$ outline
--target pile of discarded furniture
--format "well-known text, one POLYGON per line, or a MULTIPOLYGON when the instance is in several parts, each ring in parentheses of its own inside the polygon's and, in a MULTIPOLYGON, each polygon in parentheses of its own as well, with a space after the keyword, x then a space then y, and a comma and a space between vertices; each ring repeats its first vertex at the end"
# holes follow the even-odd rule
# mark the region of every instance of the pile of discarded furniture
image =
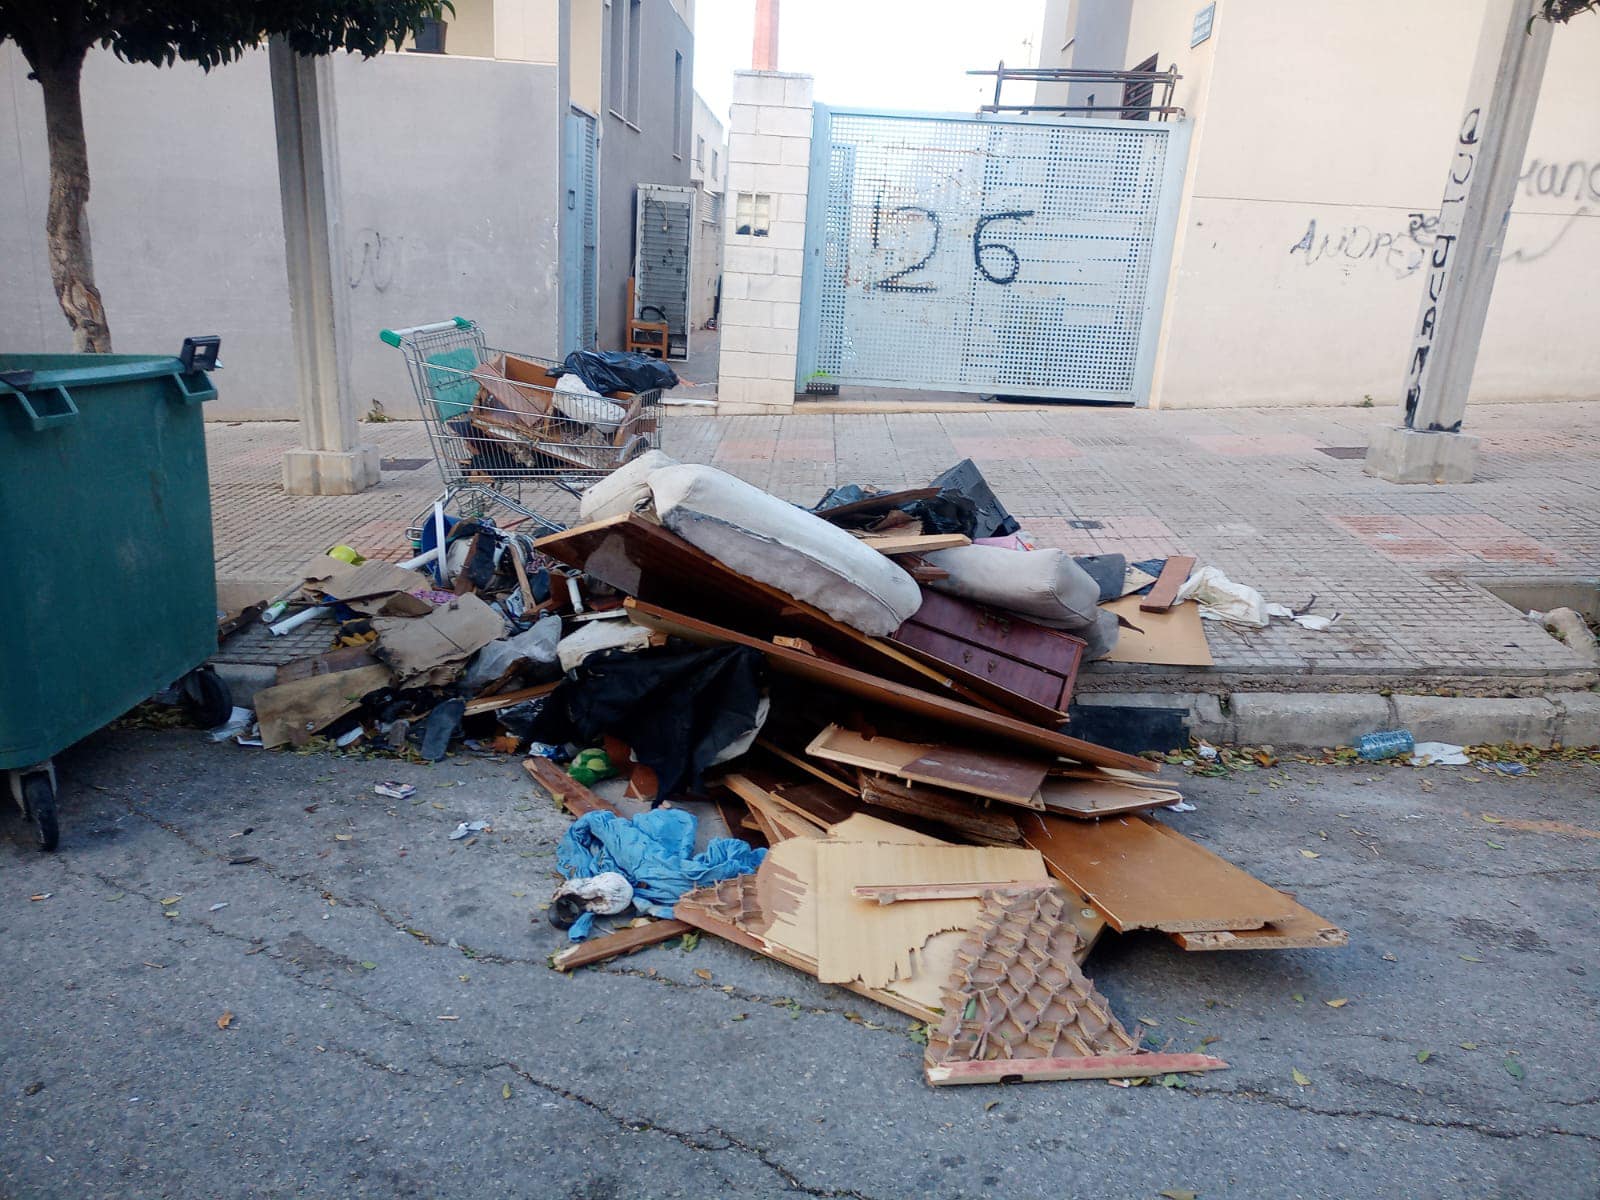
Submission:
POLYGON ((583 492, 580 525, 539 535, 483 518, 456 520, 408 567, 327 557, 307 566, 296 600, 333 621, 328 652, 288 666, 255 701, 261 744, 362 743, 435 759, 463 740, 524 758, 531 777, 576 816, 557 856, 565 881, 550 908, 577 940, 553 960, 569 970, 699 929, 928 1023, 926 1078, 934 1084, 1085 1078, 1130 1079, 1225 1067, 1207 1054, 1153 1052, 1120 1023, 1081 965, 1104 931, 1159 930, 1188 952, 1340 946, 1348 939, 1337 926, 1174 830, 1154 814, 1183 800, 1152 760, 1075 737, 1066 715, 1080 667, 1128 646, 1158 647, 1203 637, 1193 603, 1172 604, 1193 560, 1131 568, 1116 555, 1082 562, 1059 550, 1033 549, 972 463, 963 462, 922 488, 887 493, 846 486, 804 510, 709 466, 679 463, 651 449, 583 492))

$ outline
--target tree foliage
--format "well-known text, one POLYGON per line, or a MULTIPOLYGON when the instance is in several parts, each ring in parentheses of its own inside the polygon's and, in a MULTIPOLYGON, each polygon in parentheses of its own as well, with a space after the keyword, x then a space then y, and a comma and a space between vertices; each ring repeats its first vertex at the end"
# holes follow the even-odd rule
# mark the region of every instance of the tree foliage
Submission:
POLYGON ((1540 0, 1539 16, 1548 21, 1564 23, 1583 13, 1600 9, 1600 0, 1540 0))
POLYGON ((0 0, 0 40, 13 39, 34 70, 78 62, 91 47, 105 47, 127 62, 169 65, 181 59, 208 69, 231 61, 272 36, 283 36, 294 50, 305 55, 323 55, 343 50, 371 57, 392 45, 396 47, 449 4, 447 0, 5 0, 0 0))

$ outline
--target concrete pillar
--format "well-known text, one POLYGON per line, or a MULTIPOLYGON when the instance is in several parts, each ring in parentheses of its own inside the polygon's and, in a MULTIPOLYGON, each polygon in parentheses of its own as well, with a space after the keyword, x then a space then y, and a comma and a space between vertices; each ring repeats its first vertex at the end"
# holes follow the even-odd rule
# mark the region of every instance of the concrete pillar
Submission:
POLYGON ((350 334, 345 289, 334 285, 333 263, 344 261, 339 224, 339 182, 330 67, 327 59, 296 55, 281 38, 272 39, 269 52, 295 361, 295 376, 303 447, 286 453, 283 466, 284 490, 295 495, 355 495, 379 482, 380 473, 378 449, 358 442, 357 414, 342 340, 350 334))
POLYGON ((794 405, 812 126, 812 77, 804 75, 752 71, 735 73, 725 193, 725 233, 718 397, 720 411, 729 413, 782 411, 794 405), (740 234, 741 196, 751 197, 766 221, 740 234))
POLYGON ((1440 211, 1440 218, 1405 376, 1404 425, 1380 430, 1369 446, 1365 472, 1396 482, 1466 482, 1475 474, 1478 440, 1460 432, 1512 204, 1535 111, 1551 39, 1551 23, 1533 19, 1539 7, 1535 0, 1489 0, 1440 211))

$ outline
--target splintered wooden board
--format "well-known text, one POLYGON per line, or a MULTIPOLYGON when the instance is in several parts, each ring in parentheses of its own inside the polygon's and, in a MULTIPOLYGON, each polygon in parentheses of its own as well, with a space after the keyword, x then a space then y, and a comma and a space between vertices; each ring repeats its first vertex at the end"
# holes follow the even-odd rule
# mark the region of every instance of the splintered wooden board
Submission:
POLYGON ((1137 756, 1120 752, 928 692, 919 691, 841 664, 832 663, 630 598, 624 603, 635 623, 700 644, 728 644, 748 646, 762 651, 774 670, 945 726, 973 734, 998 748, 1041 750, 1093 765, 1112 766, 1154 773, 1159 766, 1137 756))
POLYGON ((539 551, 580 569, 629 596, 668 609, 693 612, 749 636, 766 639, 776 635, 798 635, 837 658, 911 686, 945 694, 955 693, 985 707, 999 707, 958 682, 951 672, 926 663, 883 640, 866 635, 774 587, 734 571, 664 527, 637 514, 626 514, 541 537, 535 544, 539 551))
POLYGON ((1285 895, 1285 900, 1294 905, 1295 913, 1288 920, 1272 922, 1260 928, 1233 931, 1170 932, 1169 937, 1186 951, 1271 950, 1310 948, 1334 948, 1348 945, 1349 936, 1347 932, 1285 895))
POLYGON ((979 752, 963 748, 910 743, 887 737, 870 738, 835 725, 828 725, 806 746, 809 755, 948 789, 1035 809, 1044 807, 1038 795, 1050 762, 1046 757, 979 752))
POLYGON ((1048 881, 1042 858, 1034 850, 928 845, 822 841, 817 847, 818 978, 824 982, 860 982, 876 988, 909 979, 916 973, 921 949, 936 933, 968 929, 976 920, 980 906, 975 898, 937 899, 888 906, 853 896, 855 885, 955 883, 978 880, 1005 883, 1048 881))
POLYGON ((970 538, 961 534, 872 534, 861 537, 864 544, 886 556, 914 555, 970 545, 970 538))
POLYGON ((1186 601, 1163 612, 1144 612, 1139 609, 1140 596, 1128 596, 1099 606, 1128 620, 1136 629, 1120 628, 1116 646, 1102 661, 1177 666, 1212 666, 1213 662, 1198 605, 1192 601, 1186 601))
POLYGON ((1039 792, 1046 811, 1086 820, 1167 806, 1182 800, 1181 793, 1173 789, 1146 787, 1112 779, 1072 779, 1052 777, 1046 779, 1039 792))
POLYGON ((747 804, 769 837, 769 842, 775 842, 794 837, 807 837, 818 838, 826 835, 826 826, 795 806, 782 803, 774 795, 742 775, 735 774, 724 777, 723 784, 747 804))
POLYGON ((980 844, 1013 844, 1022 841, 1021 830, 1009 812, 976 804, 968 797, 941 789, 909 784, 870 772, 860 772, 860 797, 869 804, 933 822, 980 844))
POLYGON ((1026 844, 1040 851, 1052 873, 1076 887, 1116 930, 1151 929, 1174 932, 1258 929, 1270 923, 1293 919, 1297 905, 1277 891, 1159 822, 1140 816, 1111 817, 1091 823, 1053 815, 1025 813, 1018 815, 1026 844))

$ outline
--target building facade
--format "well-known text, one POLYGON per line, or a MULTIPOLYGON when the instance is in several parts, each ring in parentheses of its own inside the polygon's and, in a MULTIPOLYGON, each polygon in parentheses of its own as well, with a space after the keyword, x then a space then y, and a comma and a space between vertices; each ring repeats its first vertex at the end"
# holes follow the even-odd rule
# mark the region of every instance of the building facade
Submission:
MULTIPOLYGON (((454 0, 455 11, 398 54, 328 59, 324 82, 335 278, 348 287, 349 328, 340 335, 355 404, 363 414, 376 403, 397 418, 418 414, 400 356, 376 338, 379 330, 463 315, 481 322, 491 344, 558 359, 578 342, 573 291, 591 291, 601 346, 621 344, 625 285, 633 261, 633 192, 638 183, 688 183, 693 0, 454 0), (578 162, 567 150, 571 119, 581 112, 597 123, 595 262, 585 282, 581 254, 568 253, 582 223, 565 216, 578 162), (620 76, 610 81, 606 64, 615 47, 617 5, 623 14, 620 76)), ((82 88, 92 185, 88 214, 96 272, 118 351, 173 353, 187 334, 220 333, 225 366, 209 419, 292 419, 297 411, 272 95, 264 50, 207 73, 185 63, 163 68, 127 64, 98 49, 87 58, 82 88)), ((0 290, 0 349, 68 352, 72 338, 54 296, 45 249, 48 167, 42 97, 14 44, 0 53, 0 260, 6 263, 6 286, 0 290)))
POLYGON ((691 291, 691 316, 695 329, 705 328, 716 316, 721 282, 723 237, 722 222, 727 166, 726 128, 702 98, 696 93, 693 98, 691 182, 696 191, 696 224, 694 240, 691 291))
MULTIPOLYGON (((1419 0, 1398 6, 1370 0, 1315 6, 1250 0, 1048 0, 1040 42, 1041 66, 1130 69, 1152 62, 1181 73, 1173 98, 1193 127, 1164 304, 1150 404, 1171 407, 1400 403, 1405 364, 1486 0, 1419 0)), ((1600 265, 1600 70, 1600 16, 1557 27, 1472 386, 1475 402, 1593 399, 1600 395, 1600 342, 1567 335, 1600 319, 1600 300, 1588 283, 1600 265)), ((1120 105, 1103 85, 1041 85, 1038 103, 1120 105)))

